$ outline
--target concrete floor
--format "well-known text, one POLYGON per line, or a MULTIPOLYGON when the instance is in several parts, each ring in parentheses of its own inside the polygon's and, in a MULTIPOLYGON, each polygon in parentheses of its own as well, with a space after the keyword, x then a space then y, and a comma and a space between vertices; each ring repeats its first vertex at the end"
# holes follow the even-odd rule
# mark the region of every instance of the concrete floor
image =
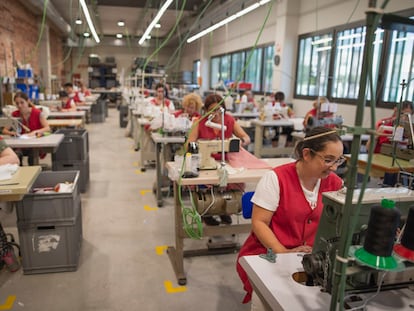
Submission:
MULTIPOLYGON (((125 137, 125 129, 119 127, 119 112, 113 108, 109 110, 109 116, 104 123, 87 124, 90 147, 90 182, 88 191, 82 195, 83 231, 83 240, 78 271, 71 272, 24 275, 22 270, 12 274, 4 269, 0 272, 0 310, 57 310, 61 311, 86 310, 112 311, 125 310, 189 310, 206 311, 215 310, 238 311, 249 310, 251 306, 241 304, 244 293, 235 268, 236 254, 185 258, 184 267, 187 274, 187 286, 179 288, 170 262, 166 253, 157 254, 156 248, 160 246, 174 245, 173 201, 171 197, 165 199, 163 208, 156 208, 156 201, 151 189, 155 178, 155 169, 149 169, 144 173, 140 171, 140 153, 133 150, 133 140, 125 137), (172 281, 173 289, 167 290, 165 284, 172 281)), ((0 212, 0 219, 7 232, 17 233, 15 213, 7 214, 0 212)), ((207 245, 205 241, 186 241, 185 245, 196 245, 201 248, 207 245)), ((235 236, 235 240, 242 243, 246 236, 235 236)))

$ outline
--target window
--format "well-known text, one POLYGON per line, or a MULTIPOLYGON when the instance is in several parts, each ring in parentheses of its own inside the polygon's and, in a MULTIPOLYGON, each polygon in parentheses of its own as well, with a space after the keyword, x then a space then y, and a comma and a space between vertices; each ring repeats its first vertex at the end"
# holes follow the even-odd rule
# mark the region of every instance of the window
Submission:
POLYGON ((332 34, 325 34, 302 38, 299 41, 299 51, 296 87, 296 95, 311 96, 313 97, 318 96, 325 96, 327 92, 330 58, 332 46, 332 34))
POLYGON ((211 66, 210 87, 215 88, 221 79, 228 86, 234 81, 251 83, 253 87, 253 91, 260 92, 272 90, 273 63, 274 51, 274 44, 268 46, 255 48, 254 50, 243 50, 220 56, 215 56, 211 58, 210 65, 211 66), (248 59, 250 56, 250 62, 247 64, 248 59))
MULTIPOLYGON (((340 98, 357 99, 358 97, 362 67, 366 30, 366 26, 362 27, 358 27, 338 32, 336 36, 336 41, 335 58, 333 73, 333 81, 331 97, 336 98, 340 98)), ((372 73, 373 77, 372 81, 377 81, 379 64, 380 62, 381 49, 383 41, 383 30, 378 29, 375 34, 375 38, 373 44, 373 60, 372 58, 373 69, 372 73)), ((369 90, 366 97, 370 98, 369 90)))
POLYGON ((261 89, 261 80, 262 66, 260 66, 262 63, 263 56, 262 49, 260 48, 249 52, 247 55, 247 60, 248 62, 250 57, 250 62, 247 65, 245 73, 245 82, 252 83, 252 90, 255 91, 260 91, 261 89), (250 55, 252 52, 251 57, 250 55))
MULTIPOLYGON (((317 33, 303 35, 299 37, 297 64, 295 97, 310 98, 317 96, 325 96, 339 102, 354 102, 358 97, 359 91, 366 34, 366 28, 362 22, 351 26, 340 26, 317 33)), ((390 107, 389 103, 399 102, 401 99, 413 101, 414 93, 414 34, 403 31, 391 31, 377 27, 373 40, 372 71, 372 87, 377 96, 378 107, 390 107), (405 83, 404 94, 402 85, 403 79, 405 83)), ((367 99, 371 98, 369 80, 367 90, 367 99)), ((414 11, 401 13, 403 14, 414 15, 414 11)))
POLYGON ((402 95, 404 100, 408 100, 413 101, 414 80, 414 34, 400 31, 393 31, 391 37, 390 49, 387 58, 388 62, 386 66, 386 74, 383 98, 384 102, 399 102, 402 95), (406 88, 403 95, 402 93, 402 83, 404 79, 406 84, 407 90, 406 88))
POLYGON ((201 82, 201 75, 200 68, 201 64, 200 60, 197 60, 193 62, 192 82, 194 84, 196 84, 200 86, 201 82))
POLYGON ((245 62, 245 52, 238 52, 232 54, 231 67, 231 73, 230 77, 231 81, 243 81, 244 79, 244 74, 243 69, 245 62))
POLYGON ((261 90, 261 91, 270 92, 272 91, 272 86, 273 68, 274 50, 274 46, 273 45, 263 48, 264 52, 264 57, 263 76, 263 80, 262 84, 263 86, 261 90))

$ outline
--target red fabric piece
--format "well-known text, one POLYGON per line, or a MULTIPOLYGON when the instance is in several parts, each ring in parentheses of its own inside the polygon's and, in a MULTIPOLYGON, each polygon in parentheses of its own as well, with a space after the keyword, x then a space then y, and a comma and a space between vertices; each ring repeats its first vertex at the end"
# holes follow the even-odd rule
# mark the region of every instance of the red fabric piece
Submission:
POLYGON ((263 160, 256 157, 242 147, 240 147, 240 151, 238 152, 233 152, 227 153, 227 160, 230 166, 237 168, 243 167, 247 169, 262 169, 271 168, 271 166, 263 160))

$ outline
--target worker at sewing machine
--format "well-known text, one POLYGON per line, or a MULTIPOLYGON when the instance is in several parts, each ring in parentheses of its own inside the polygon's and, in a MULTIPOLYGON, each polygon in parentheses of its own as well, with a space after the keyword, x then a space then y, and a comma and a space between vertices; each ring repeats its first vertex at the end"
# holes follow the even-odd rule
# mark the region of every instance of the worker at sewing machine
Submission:
MULTIPOLYGON (((273 114, 273 120, 277 120, 289 118, 294 118, 294 113, 293 109, 289 107, 285 101, 285 94, 280 91, 274 93, 272 102, 272 106, 275 110, 273 114)), ((295 127, 291 126, 285 126, 281 128, 276 127, 274 128, 275 132, 275 136, 272 139, 272 146, 277 147, 278 145, 280 134, 286 135, 286 140, 285 147, 292 146, 293 144, 293 140, 292 133, 295 127), (281 129, 281 134, 280 132, 281 129)))
MULTIPOLYGON (((329 100, 325 97, 318 97, 312 104, 313 108, 309 111, 306 114, 304 118, 303 124, 305 129, 308 129, 313 126, 311 125, 315 126, 315 120, 330 119, 334 117, 334 112, 330 109, 330 105, 329 100)), ((336 124, 332 122, 333 123, 328 123, 322 126, 330 128, 335 128, 336 124)))
POLYGON ((166 88, 165 88, 164 84, 158 83, 155 88, 156 94, 156 96, 150 100, 150 103, 154 106, 158 107, 161 111, 164 108, 168 109, 169 113, 173 113, 175 110, 174 104, 165 96, 166 92, 166 88))
MULTIPOLYGON (((196 142, 198 139, 221 140, 221 128, 208 127, 207 122, 212 122, 219 125, 222 123, 221 110, 219 109, 225 109, 225 105, 222 97, 216 94, 212 94, 207 96, 204 103, 204 111, 208 113, 208 117, 202 119, 199 123, 194 126, 189 134, 188 142, 196 142)), ((224 113, 224 122, 225 128, 224 135, 225 139, 229 139, 234 135, 240 139, 242 146, 247 146, 250 142, 250 138, 246 132, 238 124, 233 117, 226 113, 224 113)), ((212 216, 203 216, 204 222, 208 225, 220 225, 219 221, 212 216)), ((231 224, 232 222, 231 216, 227 215, 221 215, 220 218, 222 223, 231 224)), ((219 160, 221 159, 221 154, 213 154, 212 156, 219 160)))
POLYGON ((182 109, 175 112, 174 113, 175 117, 185 117, 192 121, 199 119, 201 116, 200 112, 203 105, 201 97, 196 93, 190 93, 186 95, 185 95, 182 102, 182 109))
MULTIPOLYGON (((335 130, 322 127, 315 127, 305 136, 304 140, 298 143, 295 148, 295 153, 297 161, 277 167, 267 172, 258 183, 252 200, 253 204, 252 219, 252 232, 240 250, 239 257, 250 255, 266 254, 270 250, 274 253, 301 252, 307 253, 311 252, 323 208, 322 197, 322 192, 339 190, 344 182, 333 172, 346 160, 343 156, 343 145, 340 137, 335 130)), ((251 299, 253 290, 245 272, 241 266, 237 263, 237 270, 247 292, 243 302, 247 304, 251 299)), ((252 307, 254 303, 260 303, 259 299, 253 298, 252 307)))
MULTIPOLYGON (((381 146, 385 143, 391 143, 391 138, 393 134, 398 111, 397 112, 397 107, 394 107, 392 116, 385 118, 379 120, 376 124, 376 131, 378 134, 375 143, 374 153, 380 153, 381 146)), ((403 101, 401 108, 401 121, 405 121, 408 114, 413 115, 413 103, 409 101, 403 101)), ((371 142, 369 140, 366 145, 368 149, 371 142)))
MULTIPOLYGON (((44 116, 43 112, 36 108, 30 100, 26 93, 20 92, 15 94, 13 99, 18 109, 12 112, 12 117, 21 119, 21 126, 18 131, 14 130, 10 128, 3 128, 3 135, 18 136, 22 135, 33 136, 43 136, 45 132, 50 132, 50 128, 45 116, 44 116)), ((33 165, 33 151, 30 149, 26 149, 22 150, 14 150, 19 157, 21 163, 23 155, 29 157, 28 161, 29 165, 33 165)), ((39 157, 44 158, 46 155, 46 153, 41 152, 39 157)))
POLYGON ((69 97, 69 94, 65 91, 60 91, 59 94, 59 98, 61 102, 61 105, 56 107, 56 111, 64 112, 75 111, 77 110, 77 107, 73 98, 69 97))

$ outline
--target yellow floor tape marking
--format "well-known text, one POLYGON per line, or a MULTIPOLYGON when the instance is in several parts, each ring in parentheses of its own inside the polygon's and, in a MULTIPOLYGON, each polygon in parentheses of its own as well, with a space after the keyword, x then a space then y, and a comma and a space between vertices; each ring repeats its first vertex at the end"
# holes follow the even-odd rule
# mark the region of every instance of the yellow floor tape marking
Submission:
POLYGON ((150 193, 153 191, 149 190, 140 190, 140 194, 143 195, 148 194, 146 193, 150 193))
POLYGON ((6 304, 0 305, 0 310, 10 310, 13 306, 14 302, 16 298, 16 296, 14 295, 10 296, 8 296, 5 303, 6 304))
POLYGON ((164 285, 167 293, 176 293, 183 292, 187 291, 187 287, 185 286, 179 286, 174 288, 173 285, 174 284, 170 281, 164 281, 164 285))
POLYGON ((158 207, 151 207, 148 205, 144 205, 144 209, 147 211, 154 211, 158 210, 158 207))
POLYGON ((135 170, 135 174, 142 174, 142 171, 140 169, 136 169, 138 170, 135 170))
POLYGON ((161 246, 156 246, 156 251, 157 255, 163 255, 166 250, 167 250, 168 246, 167 245, 163 245, 161 246))
POLYGON ((139 163, 138 162, 134 162, 131 164, 135 167, 138 167, 139 165, 139 163))

